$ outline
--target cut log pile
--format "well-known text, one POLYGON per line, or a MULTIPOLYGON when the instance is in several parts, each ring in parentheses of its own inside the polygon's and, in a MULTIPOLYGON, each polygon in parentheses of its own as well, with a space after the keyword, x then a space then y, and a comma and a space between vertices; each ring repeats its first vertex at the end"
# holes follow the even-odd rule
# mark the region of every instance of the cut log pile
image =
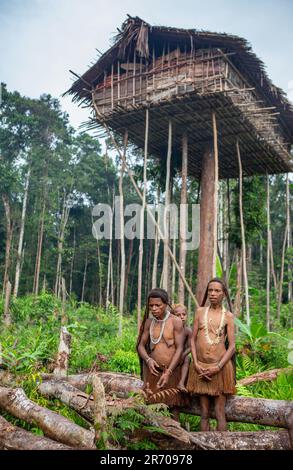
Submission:
MULTIPOLYGON (((144 437, 155 443, 159 449, 182 449, 228 450, 289 449, 293 447, 293 401, 262 399, 238 396, 232 396, 227 399, 226 408, 226 421, 250 423, 276 427, 282 429, 273 431, 269 430, 250 432, 189 432, 182 428, 178 422, 156 411, 154 407, 145 404, 142 389, 142 381, 136 377, 127 374, 97 371, 74 375, 67 375, 68 360, 70 348, 70 339, 64 327, 61 331, 59 352, 56 367, 53 374, 43 374, 38 385, 38 391, 41 396, 57 399, 80 415, 85 427, 79 426, 71 420, 54 411, 39 405, 28 398, 23 389, 19 387, 20 379, 7 371, 0 371, 0 411, 22 420, 31 425, 37 426, 42 432, 43 436, 37 435, 13 425, 0 415, 0 449, 33 450, 44 450, 97 449, 96 443, 102 441, 107 448, 111 448, 111 443, 106 443, 104 436, 107 436, 107 422, 127 409, 133 409, 143 417, 142 426, 131 433, 131 442, 141 441, 144 437), (89 385, 94 391, 89 395, 85 391, 89 385)), ((242 385, 247 385, 264 380, 273 380, 282 372, 291 373, 293 368, 284 370, 277 369, 260 373, 238 382, 242 385)), ((182 412, 200 416, 199 400, 194 398, 189 407, 183 408, 182 412)))

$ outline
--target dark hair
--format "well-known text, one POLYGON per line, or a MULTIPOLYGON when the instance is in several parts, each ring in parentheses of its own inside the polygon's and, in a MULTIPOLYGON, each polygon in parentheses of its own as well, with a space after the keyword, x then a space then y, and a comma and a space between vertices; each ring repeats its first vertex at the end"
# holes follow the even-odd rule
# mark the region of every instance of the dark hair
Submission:
POLYGON ((210 283, 215 282, 219 282, 217 283, 221 284, 224 294, 227 300, 230 311, 232 312, 232 305, 229 293, 227 287, 225 283, 221 278, 215 277, 209 281, 202 301, 201 306, 202 307, 204 306, 208 297, 208 290, 210 283))
MULTIPOLYGON (((170 307, 171 313, 173 313, 173 311, 172 307, 170 303, 168 294, 166 290, 159 288, 153 288, 148 294, 147 299, 144 316, 140 326, 139 333, 136 345, 136 349, 138 353, 138 347, 140 343, 146 321, 148 319, 149 315, 149 302, 150 298, 157 298, 161 299, 163 303, 164 303, 170 307)), ((142 359, 139 355, 141 377, 142 379, 142 375, 143 361, 142 359)), ((146 349, 149 354, 150 350, 149 345, 146 345, 146 349)))
MULTIPOLYGON (((230 312, 233 313, 232 309, 232 305, 229 293, 227 287, 225 283, 221 278, 215 277, 208 282, 206 290, 200 307, 204 307, 208 296, 208 290, 210 283, 215 282, 221 284, 224 294, 227 300, 230 312)), ((234 378, 236 384, 236 355, 235 352, 231 358, 234 370, 234 378)), ((229 346, 228 339, 226 339, 225 344, 227 350, 229 346)))

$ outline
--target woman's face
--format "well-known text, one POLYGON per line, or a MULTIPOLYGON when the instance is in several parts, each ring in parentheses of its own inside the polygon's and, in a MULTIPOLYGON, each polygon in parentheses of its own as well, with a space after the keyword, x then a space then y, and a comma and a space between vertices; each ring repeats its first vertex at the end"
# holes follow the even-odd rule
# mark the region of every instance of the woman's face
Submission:
POLYGON ((162 299, 158 298, 151 298, 153 297, 149 298, 149 304, 148 304, 150 312, 151 312, 153 316, 157 319, 163 319, 165 314, 165 309, 166 311, 167 304, 162 301, 162 299))
POLYGON ((174 310, 174 314, 182 320, 183 324, 184 326, 186 322, 187 314, 186 309, 182 307, 176 307, 174 310))
POLYGON ((208 287, 208 300, 210 301, 211 305, 217 305, 221 303, 223 301, 224 295, 223 287, 222 287, 221 283, 217 282, 218 281, 214 281, 210 283, 208 287))

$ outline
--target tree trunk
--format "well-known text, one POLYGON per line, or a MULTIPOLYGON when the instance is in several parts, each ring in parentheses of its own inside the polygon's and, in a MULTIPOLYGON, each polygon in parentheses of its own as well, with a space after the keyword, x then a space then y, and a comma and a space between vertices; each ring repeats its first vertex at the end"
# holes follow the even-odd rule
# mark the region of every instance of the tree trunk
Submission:
MULTIPOLYGON (((288 230, 288 219, 286 216, 286 223, 284 237, 282 249, 281 266, 280 276, 279 283, 278 293, 277 314, 277 319, 280 320, 280 316, 282 300, 283 285, 284 273, 285 256, 287 240, 288 230)), ((288 191, 286 191, 286 207, 289 203, 288 196, 288 191)), ((288 173, 287 175, 287 182, 288 180, 288 173)))
POLYGON ((215 159, 212 147, 209 145, 205 150, 202 161, 201 184, 200 222, 200 241, 198 259, 197 286, 196 287, 196 297, 199 304, 202 302, 205 290, 209 281, 215 274, 215 239, 217 220, 217 215, 215 202, 217 186, 216 187, 215 159))
POLYGON ((170 172, 172 149, 172 123, 173 122, 169 121, 168 134, 168 146, 166 164, 166 173, 165 196, 164 221, 164 238, 166 242, 164 242, 164 247, 163 270, 162 285, 165 290, 171 295, 171 287, 169 284, 170 260, 169 252, 168 248, 169 244, 170 218, 170 213, 168 209, 170 202, 170 172))
POLYGON ((143 194, 142 209, 140 215, 140 235, 139 248, 138 271, 138 283, 137 306, 137 325, 138 331, 140 330, 141 320, 141 313, 142 291, 142 272, 143 260, 144 238, 144 218, 146 203, 147 176, 147 169, 148 147, 149 125, 149 111, 147 108, 146 111, 145 134, 144 151, 143 180, 143 194))
POLYGON ((4 325, 8 327, 9 326, 10 326, 12 322, 11 317, 10 308, 11 288, 11 284, 9 280, 8 279, 6 283, 5 296, 4 310, 3 315, 4 325))
POLYGON ((39 289, 39 281, 40 271, 41 259, 42 251, 43 239, 44 227, 44 223, 46 204, 46 199, 44 194, 40 223, 39 224, 37 251, 36 257, 35 268, 33 287, 33 291, 37 296, 39 289))
POLYGON ((56 273, 55 290, 54 289, 55 294, 58 298, 60 297, 62 277, 62 258, 64 239, 65 232, 68 221, 70 211, 70 207, 68 203, 68 194, 66 197, 65 193, 63 199, 63 204, 61 217, 60 226, 58 237, 58 241, 57 245, 58 249, 58 253, 56 273))
POLYGON ((267 173, 267 269, 266 290, 266 325, 267 331, 270 331, 270 274, 271 276, 270 267, 270 204, 269 177, 267 173))
POLYGON ((97 250, 98 262, 99 280, 99 305, 102 306, 103 304, 102 292, 103 282, 103 277, 102 264, 101 260, 100 247, 98 239, 97 240, 97 250))
POLYGON ((81 296, 81 302, 85 301, 84 300, 85 289, 87 273, 88 259, 88 254, 86 254, 84 270, 83 277, 82 289, 81 296))
POLYGON ((61 327, 60 335, 60 339, 58 352, 58 356, 56 362, 56 366, 53 373, 56 376, 60 376, 62 377, 67 376, 68 370, 68 365, 70 353, 71 337, 70 333, 67 331, 66 327, 61 327))
POLYGON ((48 437, 73 447, 80 448, 95 448, 94 441, 94 433, 81 427, 59 414, 43 407, 32 401, 27 398, 23 390, 19 388, 15 389, 0 387, 0 408, 18 418, 39 427, 44 433, 48 437))
MULTIPOLYGON (((187 198, 187 188, 188 154, 188 140, 187 135, 188 134, 184 133, 182 139, 182 181, 181 194, 180 217, 180 232, 179 240, 180 238, 179 253, 179 265, 182 272, 183 276, 185 276, 186 266, 186 241, 188 221, 187 198)), ((181 304, 185 305, 185 287, 183 281, 181 277, 179 277, 178 284, 178 300, 181 304)))
POLYGON ((274 267, 274 260, 273 245, 272 236, 272 232, 270 229, 269 235, 269 239, 270 255, 270 259, 272 278, 273 276, 274 288, 277 293, 278 287, 277 279, 274 267))
POLYGON ((36 435, 23 429, 17 427, 13 425, 1 416, 0 417, 0 450, 26 450, 30 451, 35 450, 72 450, 72 447, 54 441, 48 438, 36 435))
POLYGON ((67 323, 66 306, 66 286, 64 277, 62 277, 61 284, 62 299, 61 308, 61 324, 63 325, 67 323))
POLYGON ((239 201, 240 221, 241 229, 242 251, 242 260, 243 274, 245 294, 246 314, 246 322, 249 327, 250 324, 250 309, 249 304, 248 281, 247 273, 246 258, 246 251, 245 232, 243 216, 243 212, 242 179, 242 165, 240 153, 239 142, 237 139, 236 144, 237 156, 238 160, 239 172, 239 201))
POLYGON ((24 231, 26 214, 28 194, 29 184, 31 171, 31 167, 29 167, 26 178, 24 194, 22 209, 21 222, 18 247, 15 274, 14 292, 13 294, 15 298, 17 297, 18 293, 20 277, 21 266, 21 262, 23 246, 24 231))
POLYGON ((10 262, 11 262, 10 257, 11 246, 12 238, 12 234, 13 232, 12 227, 11 210, 9 198, 7 194, 3 194, 2 199, 4 207, 6 222, 6 235, 5 258, 5 264, 3 282, 3 294, 4 294, 7 287, 7 282, 9 278, 10 262))
POLYGON ((236 253, 236 259, 237 273, 237 277, 236 294, 234 304, 234 313, 238 318, 241 314, 241 300, 242 294, 241 296, 242 290, 242 250, 237 248, 236 253))
POLYGON ((73 274, 74 262, 76 246, 76 236, 75 227, 74 225, 73 238, 73 251, 70 266, 70 277, 69 290, 69 294, 71 297, 72 290, 73 274))

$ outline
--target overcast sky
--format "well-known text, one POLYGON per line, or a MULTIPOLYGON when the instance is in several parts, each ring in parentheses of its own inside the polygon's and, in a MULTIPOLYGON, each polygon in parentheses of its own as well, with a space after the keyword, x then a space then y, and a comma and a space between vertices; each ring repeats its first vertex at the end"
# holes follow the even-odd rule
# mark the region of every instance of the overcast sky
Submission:
MULTIPOLYGON (((0 80, 7 84, 9 90, 17 90, 22 94, 32 97, 38 97, 45 92, 59 98, 61 94, 70 87, 72 80, 69 69, 81 74, 85 72, 91 63, 97 56, 96 48, 103 52, 108 49, 110 40, 125 19, 128 12, 132 16, 139 16, 151 24, 201 29, 234 34, 244 37, 250 42, 255 53, 265 62, 269 76, 276 85, 284 89, 293 101, 293 30, 292 26, 293 12, 293 0, 184 0, 180 2, 171 0, 102 0, 0 0, 0 80)), ((71 122, 76 128, 89 114, 67 99, 61 99, 63 109, 69 113, 71 122)))

